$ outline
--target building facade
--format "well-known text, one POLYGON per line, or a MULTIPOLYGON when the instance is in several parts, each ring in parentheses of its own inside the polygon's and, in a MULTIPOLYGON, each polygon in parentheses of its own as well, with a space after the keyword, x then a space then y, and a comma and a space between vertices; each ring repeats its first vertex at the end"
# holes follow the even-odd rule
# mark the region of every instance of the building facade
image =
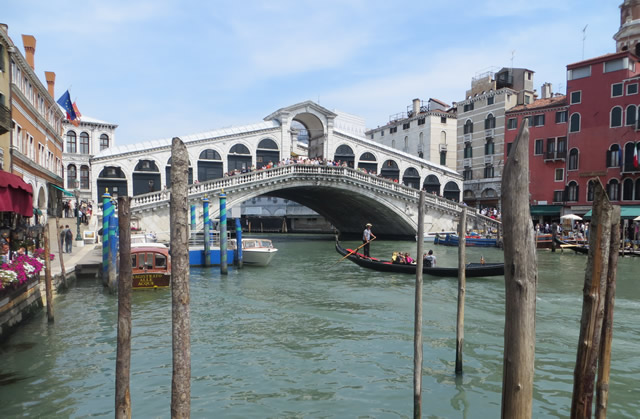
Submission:
POLYGON ((528 105, 519 105, 506 112, 505 116, 506 120, 505 141, 506 147, 504 151, 507 158, 519 131, 524 121, 528 121, 529 131, 529 201, 533 223, 545 223, 557 219, 562 215, 564 203, 567 199, 565 192, 567 169, 567 159, 571 160, 568 167, 573 167, 576 158, 575 151, 568 157, 567 148, 567 131, 568 107, 566 96, 552 93, 550 84, 546 83, 542 88, 542 98, 528 105))
POLYGON ((91 169, 90 158, 102 151, 114 146, 116 125, 86 116, 82 116, 77 120, 78 126, 73 125, 70 121, 66 120, 62 123, 65 137, 63 159, 65 171, 65 187, 68 191, 77 192, 79 200, 89 202, 96 198, 91 180, 91 169))
POLYGON ((463 199, 468 205, 478 207, 500 207, 501 176, 504 165, 505 131, 505 112, 513 107, 532 103, 534 99, 533 80, 533 71, 521 68, 504 68, 496 72, 487 72, 474 77, 464 100, 457 103, 457 171, 463 175, 464 185, 463 199))
POLYGON ((45 72, 46 88, 35 73, 35 57, 36 39, 30 35, 22 35, 25 56, 13 44, 10 49, 11 103, 12 132, 11 161, 11 172, 23 178, 26 183, 31 184, 34 192, 34 211, 38 215, 46 213, 51 216, 61 215, 62 204, 63 172, 62 155, 63 151, 62 132, 62 123, 64 116, 54 99, 55 72, 45 72))
POLYGON ((414 99, 410 108, 405 112, 391 115, 386 125, 366 131, 365 136, 377 142, 424 159, 434 164, 445 166, 456 171, 456 115, 453 109, 447 104, 436 99, 431 98, 426 104, 418 99, 414 99))
POLYGON ((11 166, 11 155, 10 151, 11 143, 11 115, 10 104, 11 90, 10 61, 9 52, 13 45, 7 33, 7 25, 0 23, 0 170, 9 171, 11 166))

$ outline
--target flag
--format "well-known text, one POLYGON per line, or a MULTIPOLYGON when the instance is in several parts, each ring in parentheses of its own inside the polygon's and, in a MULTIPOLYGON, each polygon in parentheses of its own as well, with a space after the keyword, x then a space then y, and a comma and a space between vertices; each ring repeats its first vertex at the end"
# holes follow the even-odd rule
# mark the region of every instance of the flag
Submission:
POLYGON ((637 144, 634 144, 634 151, 633 162, 634 168, 637 168, 638 166, 638 157, 637 144))
POLYGON ((82 115, 81 114, 79 110, 75 101, 74 101, 72 105, 75 112, 77 118, 81 118, 82 115))
POLYGON ((72 104, 70 97, 69 91, 67 90, 57 101, 57 102, 60 106, 64 108, 67 113, 67 118, 71 121, 72 121, 78 118, 77 117, 72 104))

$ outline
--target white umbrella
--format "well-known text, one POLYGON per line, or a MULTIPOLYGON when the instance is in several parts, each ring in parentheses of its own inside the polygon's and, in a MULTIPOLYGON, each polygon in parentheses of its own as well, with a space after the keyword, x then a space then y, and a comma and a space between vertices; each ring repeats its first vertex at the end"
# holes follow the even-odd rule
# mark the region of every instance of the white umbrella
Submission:
POLYGON ((634 217, 633 221, 640 221, 640 216, 639 216, 635 218, 634 217))
POLYGON ((582 218, 581 217, 574 214, 566 214, 568 215, 561 216, 560 219, 569 220, 582 220, 582 218))

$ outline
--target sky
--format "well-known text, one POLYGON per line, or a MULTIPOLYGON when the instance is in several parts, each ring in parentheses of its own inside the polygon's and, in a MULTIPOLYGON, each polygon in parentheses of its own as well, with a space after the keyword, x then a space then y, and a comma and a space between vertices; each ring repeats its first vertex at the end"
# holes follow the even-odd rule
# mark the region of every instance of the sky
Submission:
POLYGON ((510 66, 533 69, 536 90, 545 82, 552 83, 554 92, 565 93, 567 64, 615 51, 614 33, 619 29, 621 0, 477 0, 397 2, 373 0, 282 1, 104 0, 68 1, 2 0, 0 21, 9 25, 9 35, 24 55, 21 34, 28 34, 36 37, 35 72, 46 87, 44 71, 56 72, 56 99, 68 89, 82 114, 118 125, 115 134, 116 146, 259 122, 278 109, 311 99, 326 108, 364 117, 367 129, 387 124, 390 115, 405 112, 413 99, 437 98, 447 103, 463 100, 475 74, 510 66))

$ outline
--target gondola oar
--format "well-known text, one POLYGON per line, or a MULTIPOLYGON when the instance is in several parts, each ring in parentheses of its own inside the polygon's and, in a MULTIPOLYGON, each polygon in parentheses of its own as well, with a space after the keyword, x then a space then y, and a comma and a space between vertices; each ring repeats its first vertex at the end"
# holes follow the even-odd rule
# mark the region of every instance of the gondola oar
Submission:
POLYGON ((375 236, 372 240, 368 240, 370 241, 364 243, 354 250, 353 250, 345 256, 338 261, 334 263, 334 265, 340 262, 345 259, 349 256, 355 253, 361 248, 367 244, 375 240, 376 238, 375 236))

